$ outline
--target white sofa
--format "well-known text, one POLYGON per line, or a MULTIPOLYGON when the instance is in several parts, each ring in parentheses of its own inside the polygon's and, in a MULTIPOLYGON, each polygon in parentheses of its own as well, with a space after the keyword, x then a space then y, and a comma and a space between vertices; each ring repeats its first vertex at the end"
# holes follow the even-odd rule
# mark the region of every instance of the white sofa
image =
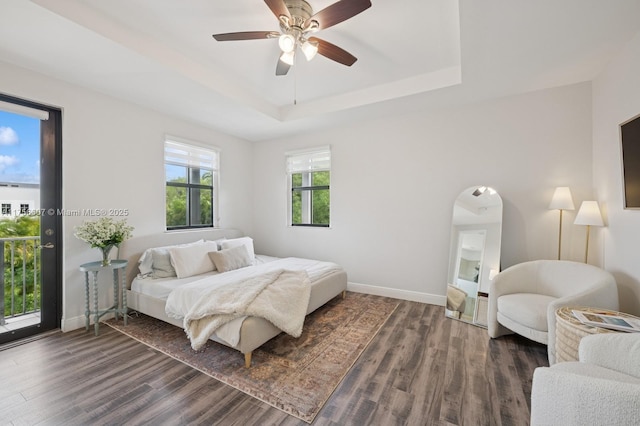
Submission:
POLYGON ((575 426, 592 425, 623 426, 640 425, 640 333, 608 333, 587 336, 581 340, 579 348, 579 362, 568 362, 558 363, 550 367, 540 367, 534 370, 531 400, 531 426, 552 425, 575 426))
POLYGON ((550 365, 555 364, 555 338, 556 310, 564 306, 582 306, 618 310, 618 294, 615 279, 610 273, 600 268, 583 263, 555 260, 538 260, 521 263, 506 269, 498 274, 491 283, 489 294, 488 321, 488 334, 493 338, 514 332, 537 342, 548 345, 548 357, 550 365))

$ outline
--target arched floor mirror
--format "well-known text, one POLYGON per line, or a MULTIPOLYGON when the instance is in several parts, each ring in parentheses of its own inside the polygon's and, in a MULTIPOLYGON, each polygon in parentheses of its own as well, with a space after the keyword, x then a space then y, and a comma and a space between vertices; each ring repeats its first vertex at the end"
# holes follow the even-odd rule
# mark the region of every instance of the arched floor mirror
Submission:
POLYGON ((448 271, 447 300, 445 313, 447 317, 486 327, 487 321, 488 294, 491 280, 500 271, 500 254, 503 204, 500 195, 492 188, 485 186, 474 186, 466 189, 459 195, 454 203, 451 236, 450 258, 448 271))

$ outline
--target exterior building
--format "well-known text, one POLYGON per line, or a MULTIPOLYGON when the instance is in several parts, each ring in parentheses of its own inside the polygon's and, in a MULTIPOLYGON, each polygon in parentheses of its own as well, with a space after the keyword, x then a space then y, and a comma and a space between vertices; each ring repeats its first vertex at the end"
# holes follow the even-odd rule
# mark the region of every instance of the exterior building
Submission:
POLYGON ((32 214, 40 209, 40 196, 39 198, 40 185, 31 183, 0 182, 0 217, 13 217, 21 215, 32 214))

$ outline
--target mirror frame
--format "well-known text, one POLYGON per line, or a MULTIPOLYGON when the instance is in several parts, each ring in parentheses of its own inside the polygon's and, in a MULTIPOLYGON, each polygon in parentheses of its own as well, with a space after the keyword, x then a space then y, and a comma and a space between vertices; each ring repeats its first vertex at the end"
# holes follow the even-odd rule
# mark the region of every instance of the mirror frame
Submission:
POLYGON ((496 191, 486 186, 473 186, 466 189, 459 194, 454 204, 452 217, 451 242, 447 280, 447 302, 445 308, 445 316, 475 325, 486 327, 487 323, 486 313, 488 302, 488 294, 491 280, 500 270, 500 261, 503 207, 502 199, 496 191), (474 281, 460 279, 458 275, 463 250, 462 243, 464 234, 483 234, 484 238, 480 259, 478 278, 475 288, 468 285, 474 281), (454 289, 462 290, 465 294, 465 302, 459 306, 457 311, 446 309, 457 304, 451 303, 457 297, 462 297, 460 292, 454 289), (473 300, 472 312, 466 304, 469 300, 473 300), (463 319, 464 312, 468 313, 463 319), (461 313, 459 309, 465 309, 461 313))

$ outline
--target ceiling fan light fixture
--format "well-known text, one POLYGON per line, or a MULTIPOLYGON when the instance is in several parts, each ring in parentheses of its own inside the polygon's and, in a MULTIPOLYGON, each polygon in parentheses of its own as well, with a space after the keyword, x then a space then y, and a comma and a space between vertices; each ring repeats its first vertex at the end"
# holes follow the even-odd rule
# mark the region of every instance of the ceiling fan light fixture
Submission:
POLYGON ((279 37, 279 39, 278 44, 283 53, 288 53, 293 52, 296 46, 296 41, 294 37, 292 35, 288 34, 284 34, 279 37))
POLYGON ((304 42, 301 46, 301 50, 302 50, 307 60, 308 61, 310 61, 314 58, 318 51, 318 43, 316 42, 304 41, 304 42))
POLYGON ((280 61, 281 61, 286 64, 292 66, 294 65, 295 51, 290 51, 292 52, 283 52, 283 53, 280 57, 280 61))
POLYGON ((317 32, 320 28, 318 21, 314 20, 309 20, 307 23, 306 27, 304 28, 304 32, 317 32))
POLYGON ((281 26, 286 29, 290 28, 290 19, 289 17, 284 15, 280 15, 279 17, 279 21, 281 26))

